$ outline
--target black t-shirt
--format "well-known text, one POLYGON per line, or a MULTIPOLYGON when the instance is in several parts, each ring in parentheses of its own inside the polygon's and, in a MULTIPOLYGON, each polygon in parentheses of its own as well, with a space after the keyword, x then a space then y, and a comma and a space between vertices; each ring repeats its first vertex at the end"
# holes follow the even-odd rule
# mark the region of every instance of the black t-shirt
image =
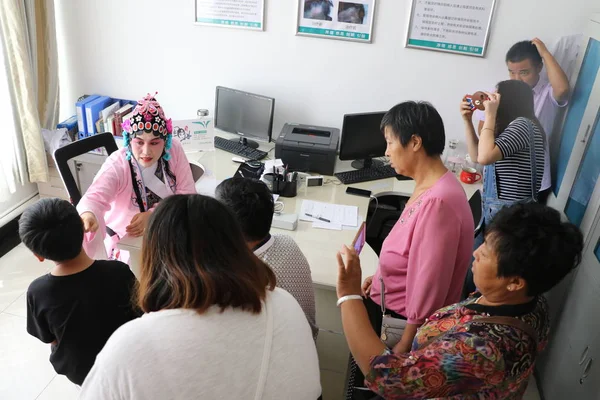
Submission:
POLYGON ((123 324, 141 315, 138 309, 132 305, 132 291, 137 280, 127 265, 118 261, 95 261, 90 267, 76 274, 65 276, 54 276, 50 274, 40 277, 30 284, 27 294, 27 332, 46 343, 58 342, 51 349, 50 361, 57 373, 65 375, 74 383, 81 385, 94 363, 96 357, 114 331, 123 324))

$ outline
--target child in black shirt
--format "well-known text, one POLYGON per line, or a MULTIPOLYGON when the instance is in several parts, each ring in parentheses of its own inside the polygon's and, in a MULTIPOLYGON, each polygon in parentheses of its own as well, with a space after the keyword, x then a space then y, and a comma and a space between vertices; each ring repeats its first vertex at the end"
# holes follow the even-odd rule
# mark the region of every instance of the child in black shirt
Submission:
POLYGON ((51 272, 31 282, 27 292, 27 332, 45 342, 51 344, 50 361, 57 373, 65 375, 74 383, 81 385, 93 365, 97 355, 113 332, 123 324, 139 316, 139 311, 132 305, 131 296, 137 280, 126 264, 116 261, 93 261, 82 249, 84 231, 82 222, 75 208, 68 201, 57 199, 43 199, 23 212, 19 222, 19 233, 22 241, 40 261, 47 259, 56 262, 51 272))

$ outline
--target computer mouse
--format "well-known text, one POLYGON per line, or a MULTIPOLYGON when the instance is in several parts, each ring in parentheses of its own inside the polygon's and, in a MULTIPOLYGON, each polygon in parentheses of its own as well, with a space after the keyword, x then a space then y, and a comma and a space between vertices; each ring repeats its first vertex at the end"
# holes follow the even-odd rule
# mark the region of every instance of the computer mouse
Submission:
POLYGON ((233 162, 240 163, 244 163, 246 160, 242 158, 238 157, 233 157, 232 160, 233 162))

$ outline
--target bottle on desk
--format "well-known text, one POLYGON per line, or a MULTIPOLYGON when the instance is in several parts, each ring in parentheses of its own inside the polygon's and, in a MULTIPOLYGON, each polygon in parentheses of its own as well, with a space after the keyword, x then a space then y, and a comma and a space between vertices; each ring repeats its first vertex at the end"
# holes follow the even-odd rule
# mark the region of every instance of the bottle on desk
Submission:
POLYGON ((464 159, 461 157, 457 147, 458 147, 458 140, 452 139, 448 141, 448 150, 445 157, 444 164, 449 171, 456 175, 460 173, 464 159))
POLYGON ((191 138, 192 145, 200 150, 214 150, 214 123, 212 117, 209 116, 209 111, 206 109, 199 109, 197 112, 197 116, 191 138))
POLYGON ((197 120, 203 124, 200 125, 204 128, 204 132, 203 130, 198 130, 198 134, 210 135, 214 134, 214 130, 213 121, 212 117, 209 116, 209 111, 206 109, 201 109, 197 110, 197 120))

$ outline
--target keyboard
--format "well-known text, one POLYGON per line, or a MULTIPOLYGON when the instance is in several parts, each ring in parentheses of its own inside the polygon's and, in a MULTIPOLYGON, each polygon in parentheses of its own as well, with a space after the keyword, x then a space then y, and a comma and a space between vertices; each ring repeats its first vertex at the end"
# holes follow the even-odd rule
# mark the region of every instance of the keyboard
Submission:
POLYGON ((402 175, 398 175, 392 167, 388 165, 380 166, 349 171, 337 173, 333 174, 344 184, 352 184, 361 182, 370 181, 395 177, 399 180, 405 180, 412 179, 402 175))
POLYGON ((242 144, 238 142, 232 141, 218 136, 214 136, 214 142, 215 148, 229 152, 251 160, 259 160, 264 158, 267 156, 267 152, 252 148, 248 146, 242 144))

